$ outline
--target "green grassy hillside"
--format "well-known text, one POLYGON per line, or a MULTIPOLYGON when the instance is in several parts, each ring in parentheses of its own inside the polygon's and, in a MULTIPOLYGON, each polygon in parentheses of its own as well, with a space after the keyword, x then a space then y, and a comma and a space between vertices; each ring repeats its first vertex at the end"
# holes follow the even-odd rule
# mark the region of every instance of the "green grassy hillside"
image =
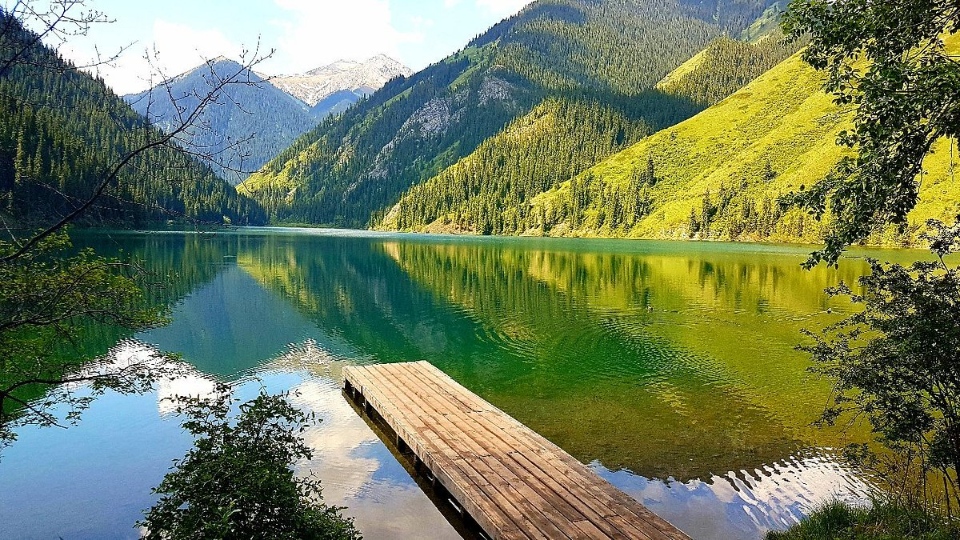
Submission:
MULTIPOLYGON (((702 109, 689 101, 653 90, 656 82, 721 35, 737 35, 759 17, 773 0, 539 0, 476 38, 466 48, 410 77, 393 80, 367 100, 309 132, 238 188, 263 203, 275 222, 301 222, 361 226, 377 222, 412 187, 429 180, 548 99, 604 104, 627 116, 645 102, 643 122, 656 128, 674 124, 702 109)), ((507 168, 501 174, 517 172, 507 168)))
MULTIPOLYGON (((526 233, 554 235, 732 239, 787 241, 819 241, 824 225, 795 210, 782 213, 775 203, 778 196, 822 179, 847 150, 835 145, 836 135, 850 126, 851 111, 840 110, 821 89, 821 77, 796 54, 728 98, 688 120, 657 133, 611 157, 533 201, 531 212, 546 218, 526 233), (628 224, 617 218, 615 210, 634 198, 640 176, 644 179, 640 188, 650 202, 642 218, 628 224)), ((960 189, 951 180, 953 175, 950 142, 940 140, 926 162, 920 203, 911 215, 911 230, 904 236, 887 235, 872 239, 879 243, 908 242, 927 218, 951 218, 960 208, 960 189)), ((958 38, 954 35, 949 46, 957 46, 958 38)))
MULTIPOLYGON (((785 42, 778 31, 754 44, 720 37, 659 82, 656 89, 637 96, 593 101, 589 99, 549 98, 496 135, 486 140, 470 155, 408 191, 376 227, 384 229, 492 234, 520 234, 547 221, 547 216, 531 213, 533 198, 569 180, 600 160, 632 144, 650 132, 651 124, 674 124, 663 117, 663 111, 683 109, 697 111, 719 101, 780 62, 797 49, 799 45, 785 42)), ((631 197, 610 210, 620 215, 612 218, 625 227, 632 227, 648 205, 634 178, 631 197)))

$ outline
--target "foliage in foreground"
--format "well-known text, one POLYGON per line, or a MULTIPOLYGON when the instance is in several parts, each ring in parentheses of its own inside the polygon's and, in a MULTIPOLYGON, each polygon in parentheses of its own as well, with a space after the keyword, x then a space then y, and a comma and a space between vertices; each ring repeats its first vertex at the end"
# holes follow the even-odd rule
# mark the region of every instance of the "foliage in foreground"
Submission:
MULTIPOLYGON (((834 380, 833 402, 824 413, 823 420, 831 424, 847 413, 866 416, 879 440, 903 459, 895 471, 879 471, 899 474, 900 478, 881 478, 891 485, 919 489, 921 499, 929 499, 925 480, 931 470, 941 474, 948 505, 960 503, 960 484, 956 475, 960 467, 960 308, 960 270, 944 262, 944 257, 960 248, 960 224, 949 227, 932 220, 936 233, 928 238, 936 261, 917 261, 908 267, 870 260, 871 273, 860 278, 862 294, 856 294, 845 284, 827 291, 832 295, 847 295, 864 309, 824 329, 822 334, 806 333, 816 341, 800 349, 809 352, 817 363, 815 370, 834 380)), ((871 456, 864 448, 860 448, 862 455, 871 456)))
POLYGON ((84 0, 17 1, 0 5, 0 447, 15 438, 14 427, 20 424, 57 425, 74 420, 91 399, 108 388, 123 392, 145 392, 155 380, 180 370, 177 364, 156 356, 128 363, 108 356, 86 361, 106 351, 89 352, 84 338, 92 334, 131 333, 163 322, 163 309, 150 305, 142 290, 146 273, 138 265, 103 258, 88 250, 76 254, 69 244, 65 228, 76 223, 140 224, 177 217, 220 223, 262 223, 265 218, 259 206, 245 198, 193 158, 204 151, 179 147, 177 135, 198 128, 197 114, 232 85, 244 85, 239 73, 217 79, 193 113, 187 113, 165 134, 138 115, 101 82, 60 57, 56 48, 74 37, 86 35, 89 27, 109 20, 84 0))
POLYGON ((784 20, 784 28, 795 37, 810 35, 811 41, 803 56, 812 66, 826 74, 825 89, 833 94, 837 105, 856 109, 852 130, 841 133, 837 142, 856 151, 856 156, 845 156, 825 179, 787 199, 819 217, 829 214, 835 219, 822 250, 813 253, 807 265, 823 261, 834 264, 845 246, 864 239, 879 226, 890 224, 906 225, 908 213, 917 205, 923 161, 936 141, 944 137, 956 139, 960 134, 960 64, 944 42, 960 30, 960 13, 955 2, 944 0, 846 0, 838 3, 820 0, 792 0, 784 20))
POLYGON ((902 539, 931 540, 950 540, 960 537, 960 525, 949 523, 939 516, 919 507, 908 507, 885 502, 877 502, 870 508, 853 507, 841 502, 832 502, 818 509, 800 523, 786 531, 774 531, 767 534, 766 540, 898 540, 902 539))
POLYGON ((40 240, 35 247, 18 256, 12 256, 20 246, 0 240, 0 444, 15 439, 14 426, 23 424, 56 425, 63 420, 52 411, 59 405, 67 406, 66 421, 73 421, 95 396, 108 389, 124 392, 142 392, 149 388, 154 380, 176 370, 177 365, 152 358, 122 366, 110 365, 110 359, 84 364, 78 345, 82 340, 83 332, 92 324, 139 331, 163 322, 163 309, 148 306, 141 289, 143 273, 134 265, 100 257, 88 250, 69 256, 70 243, 66 233, 59 232, 40 240), (89 391, 80 396, 73 393, 76 384, 84 384, 89 391))
POLYGON ((146 539, 207 539, 294 538, 328 540, 358 540, 362 538, 350 519, 341 516, 339 508, 322 505, 320 481, 316 479, 296 477, 291 467, 297 460, 310 458, 312 454, 300 435, 308 419, 307 415, 295 408, 282 396, 273 396, 262 393, 256 398, 239 406, 241 412, 232 426, 230 416, 232 401, 229 386, 219 385, 213 399, 181 398, 179 412, 188 416, 183 427, 197 437, 195 445, 153 491, 163 496, 139 524, 147 530, 146 539))

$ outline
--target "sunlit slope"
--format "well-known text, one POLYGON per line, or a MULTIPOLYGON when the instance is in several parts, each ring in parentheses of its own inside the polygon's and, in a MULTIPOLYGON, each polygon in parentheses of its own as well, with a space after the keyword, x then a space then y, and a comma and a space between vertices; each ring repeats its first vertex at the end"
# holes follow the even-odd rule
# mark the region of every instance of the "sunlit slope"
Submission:
MULTIPOLYGON (((787 43, 778 32, 755 44, 741 42, 722 36, 660 81, 655 89, 630 98, 617 100, 610 97, 549 98, 484 142, 472 153, 428 180, 408 190, 377 227, 394 230, 508 235, 526 233, 557 217, 533 212, 531 202, 537 195, 554 189, 603 159, 629 146, 661 127, 671 125, 727 97, 792 54, 799 46, 795 43, 787 43)), ((621 227, 631 227, 635 222, 639 201, 634 197, 619 209, 623 214, 621 227)))
MULTIPOLYGON (((493 26, 458 52, 409 77, 394 80, 362 102, 304 135, 241 185, 240 192, 252 195, 266 207, 274 222, 299 222, 359 226, 376 225, 409 189, 427 181, 475 150, 478 146, 548 99, 599 104, 629 116, 638 105, 646 105, 643 123, 659 128, 689 117, 699 109, 654 89, 656 82, 721 35, 737 35, 760 16, 772 0, 543 0, 531 3, 519 13, 493 26)), ((523 168, 504 167, 505 173, 519 173, 523 168)), ((636 141, 623 137, 621 145, 636 141)))
MULTIPOLYGON (((600 163, 554 191, 542 195, 535 200, 533 212, 555 217, 538 230, 554 235, 735 239, 789 241, 816 241, 821 238, 823 225, 798 211, 780 213, 775 202, 778 196, 822 179, 848 150, 835 145, 838 132, 851 127, 851 110, 840 110, 822 90, 822 78, 796 54, 726 99, 686 121, 659 132, 600 163), (640 186, 651 202, 645 216, 632 226, 611 224, 611 200, 627 198, 636 177, 649 166, 652 161, 655 180, 640 186), (580 210, 571 189, 580 192, 580 210)), ((949 142, 940 141, 926 161, 921 190, 921 202, 909 218, 916 227, 930 217, 947 218, 956 213, 960 192, 949 180, 952 174, 949 142)), ((891 236, 873 239, 879 242, 905 241, 891 236)))
POLYGON ((482 234, 512 234, 526 229, 530 216, 523 211, 525 202, 579 173, 651 132, 642 118, 649 115, 660 105, 669 105, 672 100, 651 100, 632 115, 600 103, 558 99, 548 99, 483 143, 472 153, 427 181, 410 189, 376 227, 383 229, 482 234))

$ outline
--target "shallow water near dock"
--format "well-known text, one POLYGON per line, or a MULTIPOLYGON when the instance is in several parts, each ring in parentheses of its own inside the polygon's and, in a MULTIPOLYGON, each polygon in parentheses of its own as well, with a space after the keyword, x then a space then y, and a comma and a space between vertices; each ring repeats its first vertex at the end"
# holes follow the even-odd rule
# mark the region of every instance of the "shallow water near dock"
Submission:
POLYGON ((557 239, 448 237, 340 231, 256 228, 204 233, 78 232, 75 243, 114 256, 139 260, 164 285, 151 293, 172 308, 170 325, 134 335, 104 329, 87 348, 122 358, 157 350, 176 352, 193 367, 191 376, 161 383, 151 395, 123 396, 109 393, 95 400, 75 428, 19 428, 17 442, 0 452, 0 538, 137 538, 135 523, 156 498, 149 491, 190 445, 168 398, 178 394, 204 395, 217 379, 238 382, 238 397, 252 397, 262 386, 272 392, 290 391, 294 402, 323 420, 305 433, 315 458, 300 467, 322 478, 325 502, 346 507, 366 538, 460 538, 457 532, 341 394, 340 368, 348 365, 425 359, 594 469, 603 477, 697 539, 760 538, 766 530, 786 528, 818 504, 831 499, 865 500, 869 484, 839 460, 835 449, 866 436, 864 432, 843 433, 810 427, 825 403, 830 385, 807 372, 809 358, 793 348, 803 340, 799 329, 823 327, 850 309, 845 300, 827 300, 822 289, 841 280, 852 283, 868 269, 863 255, 906 262, 923 254, 905 251, 855 252, 836 268, 800 269, 809 248, 772 245, 557 239))

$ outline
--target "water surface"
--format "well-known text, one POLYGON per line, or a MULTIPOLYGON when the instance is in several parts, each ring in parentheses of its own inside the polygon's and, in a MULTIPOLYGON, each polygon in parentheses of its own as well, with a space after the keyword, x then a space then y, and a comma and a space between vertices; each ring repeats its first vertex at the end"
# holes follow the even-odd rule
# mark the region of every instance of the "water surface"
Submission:
MULTIPOLYGON (((143 396, 106 395, 96 401, 76 428, 20 429, 18 441, 0 454, 0 538, 133 538, 139 533, 132 526, 154 499, 149 491, 190 444, 165 397, 209 392, 213 379, 238 381, 240 396, 253 396, 259 388, 294 392, 294 402, 323 418, 306 435, 317 456, 301 468, 322 478, 326 502, 346 506, 367 538, 457 538, 457 533, 339 392, 339 369, 347 365, 425 359, 549 439, 696 538, 759 538, 767 530, 787 527, 824 499, 865 497, 867 484, 837 458, 835 449, 865 434, 824 431, 809 427, 825 402, 829 385, 807 373, 809 358, 794 350, 803 327, 816 328, 834 320, 850 306, 825 299, 821 289, 842 279, 852 283, 867 268, 862 258, 848 258, 836 269, 799 269, 809 248, 738 244, 496 238, 460 238, 310 230, 248 229, 215 233, 85 233, 77 241, 118 257, 138 259, 165 285, 151 294, 172 307, 172 324, 133 336, 107 332, 91 348, 120 356, 155 350, 178 352, 196 371, 191 377, 160 384, 155 393, 143 396)), ((916 252, 873 252, 875 256, 910 259, 916 252)))

